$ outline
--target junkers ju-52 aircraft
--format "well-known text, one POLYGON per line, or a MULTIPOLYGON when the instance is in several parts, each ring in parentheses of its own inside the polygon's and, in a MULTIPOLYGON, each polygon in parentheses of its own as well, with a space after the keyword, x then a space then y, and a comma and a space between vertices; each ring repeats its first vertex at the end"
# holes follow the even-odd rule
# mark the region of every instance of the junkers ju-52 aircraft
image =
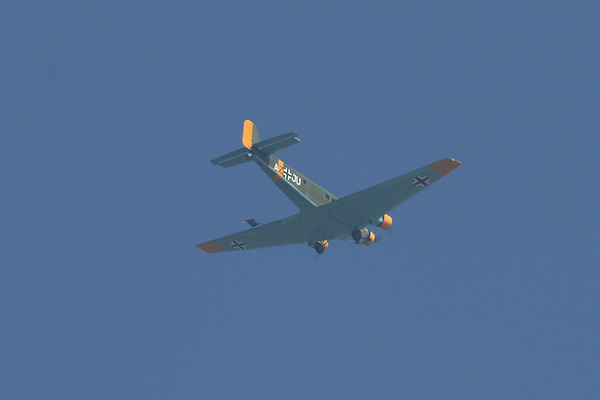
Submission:
POLYGON ((348 242, 369 246, 375 241, 375 235, 366 227, 371 225, 383 230, 389 229, 392 224, 392 218, 386 214, 408 199, 459 167, 461 163, 451 158, 446 158, 384 182, 341 198, 338 198, 277 158, 273 154, 300 141, 296 134, 292 132, 261 141, 258 131, 253 122, 246 120, 244 124, 242 142, 244 147, 212 160, 213 164, 226 168, 250 161, 254 161, 286 196, 300 209, 298 214, 261 225, 252 219, 246 221, 253 227, 243 231, 199 244, 196 247, 206 253, 213 253, 306 243, 320 254, 324 252, 332 239, 341 239, 348 242))

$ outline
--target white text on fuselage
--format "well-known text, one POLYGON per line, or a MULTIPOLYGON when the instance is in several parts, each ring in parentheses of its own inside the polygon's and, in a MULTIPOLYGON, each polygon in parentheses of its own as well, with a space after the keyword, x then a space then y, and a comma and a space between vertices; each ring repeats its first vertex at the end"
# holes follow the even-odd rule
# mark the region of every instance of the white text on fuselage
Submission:
POLYGON ((278 162, 273 167, 275 172, 279 174, 285 179, 294 183, 299 186, 302 184, 302 180, 299 176, 294 173, 286 166, 284 165, 280 170, 278 162))

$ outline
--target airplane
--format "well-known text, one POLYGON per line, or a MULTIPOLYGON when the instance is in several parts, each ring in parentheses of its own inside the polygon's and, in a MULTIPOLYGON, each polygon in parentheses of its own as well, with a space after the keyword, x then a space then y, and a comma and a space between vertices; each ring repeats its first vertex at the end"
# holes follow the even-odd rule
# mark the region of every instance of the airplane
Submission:
POLYGON ((236 233, 196 245, 196 248, 206 253, 214 253, 306 243, 320 255, 328 248, 330 240, 337 239, 369 247, 375 240, 375 234, 366 226, 374 226, 383 230, 390 229, 393 220, 387 213, 405 201, 428 187, 460 166, 461 162, 448 157, 376 185, 341 198, 336 197, 273 155, 277 152, 300 142, 296 133, 292 132, 264 140, 260 139, 258 130, 252 121, 246 120, 243 126, 242 142, 244 147, 210 161, 215 165, 227 168, 247 162, 254 161, 276 185, 300 210, 297 214, 236 233))

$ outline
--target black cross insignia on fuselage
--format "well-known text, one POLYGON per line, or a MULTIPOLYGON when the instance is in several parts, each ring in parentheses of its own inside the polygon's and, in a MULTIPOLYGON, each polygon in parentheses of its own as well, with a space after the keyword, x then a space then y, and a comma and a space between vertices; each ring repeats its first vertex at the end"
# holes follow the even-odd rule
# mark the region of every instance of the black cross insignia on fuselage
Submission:
POLYGON ((231 247, 235 249, 239 249, 241 250, 246 248, 246 244, 243 242, 238 242, 237 240, 233 240, 232 242, 231 240, 231 247))
POLYGON ((430 178, 417 176, 417 177, 414 178, 413 183, 416 187, 424 187, 430 184, 429 183, 430 178))

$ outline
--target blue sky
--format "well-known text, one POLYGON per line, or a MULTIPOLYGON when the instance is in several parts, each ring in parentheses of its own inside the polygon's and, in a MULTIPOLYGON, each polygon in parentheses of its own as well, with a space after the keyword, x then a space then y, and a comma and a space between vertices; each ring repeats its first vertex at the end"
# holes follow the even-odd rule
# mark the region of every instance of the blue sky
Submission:
POLYGON ((303 399, 308 398, 591 399, 600 397, 600 327, 598 198, 600 11, 597 2, 389 2, 121 2, 21 1, 0 5, 0 228, 0 398, 46 398, 202 398, 303 399), (335 240, 321 257, 305 245, 208 255, 195 249, 195 244, 243 229, 242 220, 252 217, 265 223, 297 212, 294 205, 251 163, 226 170, 209 164, 211 159, 240 147, 243 119, 254 120, 263 139, 294 130, 303 142, 278 154, 287 163, 340 197, 449 156, 460 160, 464 166, 391 212, 394 229, 369 249, 335 240))

